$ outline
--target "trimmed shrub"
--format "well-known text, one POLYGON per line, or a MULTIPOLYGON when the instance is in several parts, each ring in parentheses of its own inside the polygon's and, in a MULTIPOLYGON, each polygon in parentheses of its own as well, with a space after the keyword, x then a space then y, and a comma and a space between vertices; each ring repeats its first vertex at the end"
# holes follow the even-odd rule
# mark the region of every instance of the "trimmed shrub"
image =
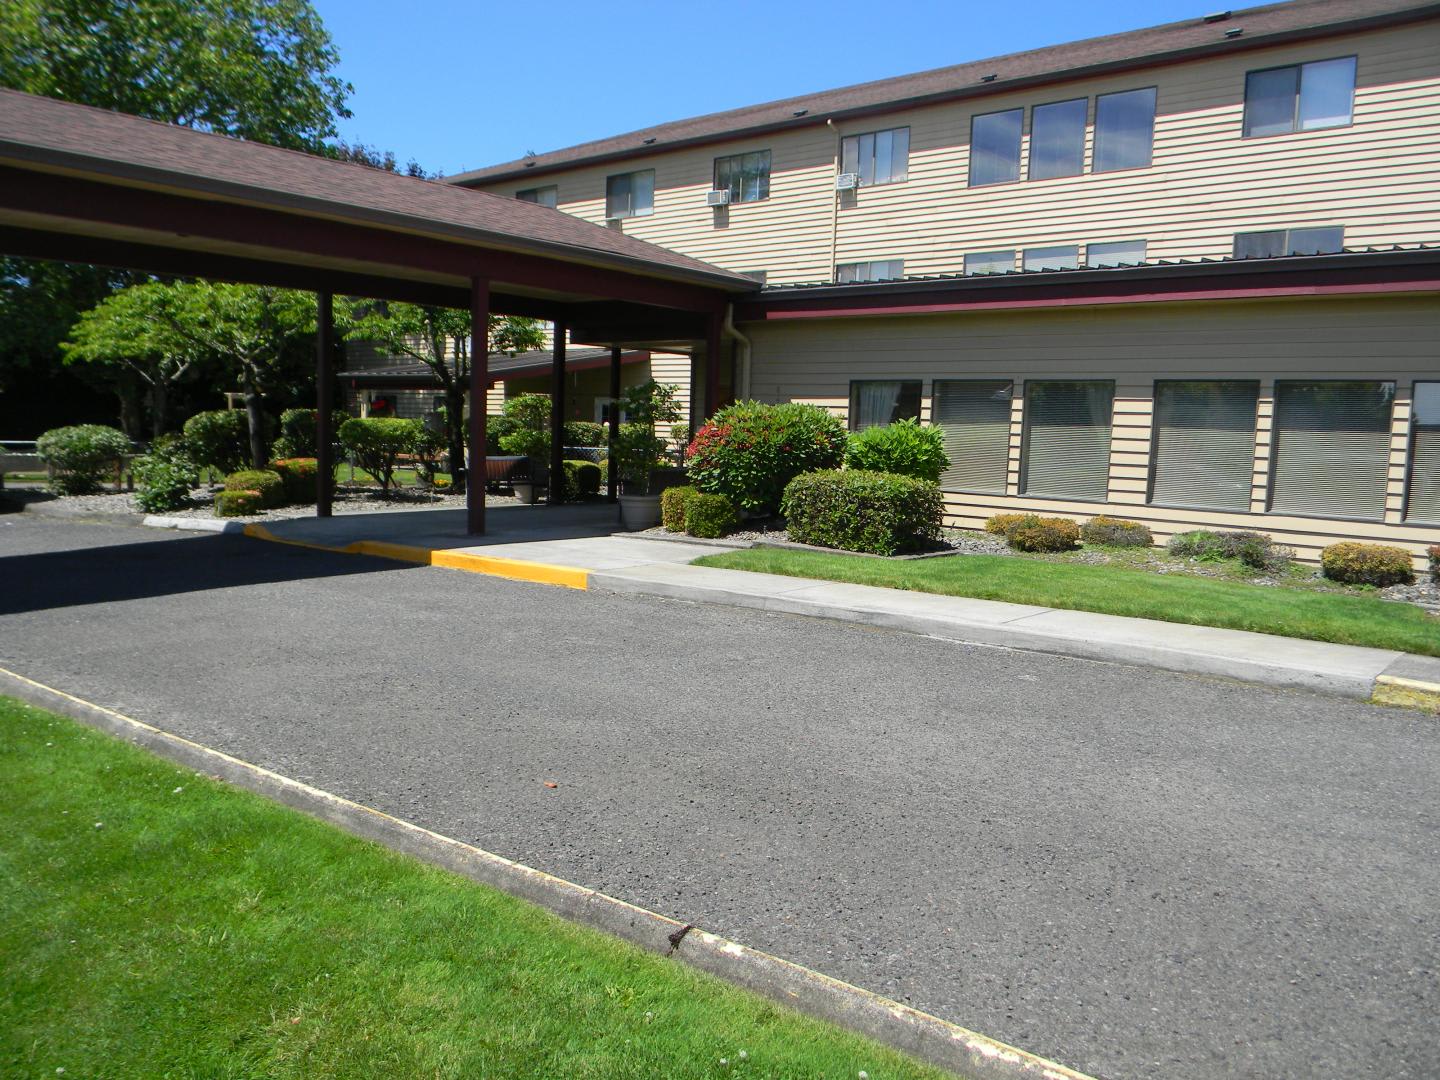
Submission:
POLYGON ((903 419, 889 424, 869 427, 849 434, 844 464, 849 468, 898 474, 934 482, 938 482, 949 461, 944 449, 942 429, 932 425, 921 425, 917 419, 903 419))
POLYGON ((548 461, 550 450, 550 399, 548 395, 528 393, 506 400, 504 407, 504 416, 509 422, 509 430, 497 439, 501 448, 508 455, 525 455, 548 461))
POLYGON ((735 403, 720 410, 697 432, 688 449, 687 464, 691 480, 702 492, 725 495, 738 508, 754 514, 773 514, 779 510, 788 484, 800 475, 818 470, 834 470, 842 464, 847 437, 843 425, 825 409, 802 403, 768 405, 751 401, 735 403))
POLYGON ((740 524, 739 515, 732 503, 724 496, 695 491, 685 502, 684 530, 690 535, 702 538, 717 538, 734 531, 740 524))
POLYGON ((134 460, 133 469, 136 483, 135 502, 144 510, 154 513, 180 508, 188 504, 191 489, 198 481, 196 466, 187 455, 183 441, 175 438, 156 439, 149 453, 134 460))
POLYGON ((224 481, 224 491, 254 491, 260 494, 263 507, 272 508, 285 505, 286 497, 283 479, 279 473, 268 470, 243 470, 227 475, 224 481))
POLYGON ((1035 515, 1016 513, 994 515, 985 522, 984 528, 987 533, 1002 537, 1007 537, 1011 531, 1021 523, 1030 519, 1035 515))
POLYGON ((1429 563, 1429 568, 1432 579, 1438 584, 1440 584, 1440 545, 1435 545, 1428 548, 1427 552, 1429 563))
MULTIPOLYGON (((314 459, 318 452, 318 434, 317 429, 318 409, 287 409, 281 413, 279 422, 280 434, 272 444, 271 459, 314 459)), ((332 413, 332 430, 337 431, 349 416, 342 412, 332 413)), ((337 440, 333 449, 338 450, 339 444, 337 440)))
POLYGON ((85 494, 98 490, 103 479, 131 449, 131 442, 122 432, 104 425, 76 425, 46 431, 36 440, 38 456, 56 471, 52 485, 58 493, 72 495, 85 494))
POLYGON ((791 480, 784 490, 782 509, 791 538, 801 543, 886 555, 915 549, 939 538, 943 506, 938 484, 916 478, 861 470, 826 470, 807 473, 791 480))
POLYGON ((686 510, 689 501, 694 495, 699 494, 698 489, 691 485, 684 485, 666 488, 660 495, 661 521, 665 529, 672 532, 685 532, 686 510))
POLYGON ((1258 532, 1247 531, 1216 532, 1208 530, 1195 530, 1173 535, 1166 546, 1171 554, 1204 562, 1226 559, 1236 559, 1253 569, 1275 572, 1283 570, 1294 557, 1293 550, 1258 532))
POLYGON ((514 419, 501 415, 487 415, 486 422, 486 450, 487 456, 498 456, 508 453, 501 447, 501 439, 517 430, 519 425, 514 419))
POLYGON ((262 514, 266 506, 263 495, 257 490, 222 490, 216 494, 214 502, 214 514, 219 517, 235 517, 262 514))
POLYGON ((1149 547, 1153 542, 1153 537, 1150 529, 1139 522, 1102 515, 1098 515, 1081 525, 1081 537, 1084 543, 1122 547, 1149 547))
POLYGON ((1172 535, 1167 542, 1167 549, 1172 555, 1204 561, 1214 561, 1225 557, 1225 543, 1219 534, 1208 530, 1194 530, 1172 535))
POLYGON ((1415 581, 1410 554, 1403 549, 1393 546, 1355 542, 1342 542, 1325 547, 1321 554, 1322 571, 1325 577, 1341 583, 1370 585, 1380 587, 1396 584, 1409 584, 1415 581))
POLYGON ((245 413, 239 410, 216 410, 195 414, 183 425, 184 437, 189 455, 198 467, 215 469, 225 475, 244 466, 250 459, 248 427, 245 413))
POLYGON ((341 443, 361 467, 380 482, 383 496, 388 496, 391 487, 397 459, 400 454, 411 452, 426 432, 420 421, 408 419, 367 417, 349 419, 341 427, 339 433, 341 443))
POLYGON ((568 459, 563 462, 565 487, 564 496, 568 499, 581 499, 598 494, 601 478, 600 467, 591 461, 568 459))
POLYGON ((281 477, 286 504, 302 504, 315 501, 317 493, 318 461, 312 457, 297 457, 272 461, 270 468, 281 477))
POLYGON ((607 443, 607 432, 604 425, 588 421, 566 421, 563 426, 565 446, 588 447, 604 447, 607 443))
POLYGON ((1015 524, 1006 534, 1007 543, 1014 549, 1025 552, 1050 553, 1071 551, 1080 546, 1081 529, 1073 520, 1063 518, 1029 515, 1023 520, 1015 524))

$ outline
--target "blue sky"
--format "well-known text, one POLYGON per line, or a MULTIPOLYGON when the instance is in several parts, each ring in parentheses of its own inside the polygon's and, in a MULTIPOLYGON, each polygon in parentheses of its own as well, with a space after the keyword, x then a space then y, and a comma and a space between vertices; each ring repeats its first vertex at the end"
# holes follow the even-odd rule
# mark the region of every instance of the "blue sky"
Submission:
POLYGON ((966 0, 634 0, 622 4, 549 0, 313 0, 342 55, 341 75, 355 86, 352 120, 344 122, 341 136, 393 151, 402 162, 413 157, 428 169, 451 174, 662 122, 1052 44, 1205 15, 1220 0, 1108 0, 1100 4, 1031 0, 995 4, 966 0))

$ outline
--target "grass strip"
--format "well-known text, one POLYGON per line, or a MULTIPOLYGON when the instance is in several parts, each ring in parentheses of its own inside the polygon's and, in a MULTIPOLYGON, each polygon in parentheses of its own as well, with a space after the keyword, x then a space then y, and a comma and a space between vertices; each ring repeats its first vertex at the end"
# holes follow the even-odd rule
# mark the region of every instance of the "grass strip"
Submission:
POLYGON ((697 565, 826 580, 1233 629, 1440 656, 1440 620, 1415 606, 1368 597, 1257 585, 1181 575, 1164 575, 1116 566, 1066 564, 994 555, 968 555, 912 561, 893 561, 850 555, 759 547, 700 557, 697 565))
POLYGON ((214 782, 60 716, 0 697, 0 876, 0 1017, 0 1075, 272 1077, 830 1077, 938 1078, 942 1074, 850 1033, 796 1014, 690 968, 556 918, 535 906, 399 855, 238 789, 214 782))

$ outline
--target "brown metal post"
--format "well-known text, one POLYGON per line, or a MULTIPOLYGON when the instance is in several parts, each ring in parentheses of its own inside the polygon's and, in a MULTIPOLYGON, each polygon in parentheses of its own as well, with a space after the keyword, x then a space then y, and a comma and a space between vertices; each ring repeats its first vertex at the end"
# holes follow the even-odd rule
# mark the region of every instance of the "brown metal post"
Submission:
POLYGON ((332 517, 334 460, 333 453, 334 372, 333 368, 335 341, 334 336, 333 295, 327 291, 317 293, 316 416, 316 461, 317 465, 316 498, 317 517, 325 518, 332 517))
POLYGON ((706 341, 704 403, 702 419, 708 419, 718 410, 720 403, 721 369, 721 354, 723 335, 722 317, 717 313, 711 315, 708 324, 708 332, 706 341))
POLYGON ((611 349, 609 376, 609 395, 611 403, 608 426, 607 445, 608 469, 607 498, 610 503, 617 503, 619 471, 618 452, 620 413, 621 359, 622 351, 620 345, 613 345, 611 349))
POLYGON ((551 388, 551 438, 550 471, 547 499, 548 505, 557 506, 563 503, 564 451, 566 332, 566 325, 557 321, 554 325, 551 388))
MULTIPOLYGON (((486 414, 489 383, 488 356, 488 328, 490 292, 488 279, 476 277, 471 279, 470 300, 472 327, 470 357, 468 441, 466 471, 467 531, 469 535, 483 535, 485 531, 486 449, 486 414)), ((458 464, 451 462, 452 471, 458 464)))

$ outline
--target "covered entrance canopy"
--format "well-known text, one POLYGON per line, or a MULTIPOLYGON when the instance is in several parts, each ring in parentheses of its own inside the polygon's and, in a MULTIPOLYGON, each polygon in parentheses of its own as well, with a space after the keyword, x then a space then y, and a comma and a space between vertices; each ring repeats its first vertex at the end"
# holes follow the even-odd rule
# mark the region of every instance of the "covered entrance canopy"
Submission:
MULTIPOLYGON (((320 424, 329 427, 334 347, 330 300, 334 293, 469 309, 478 328, 494 313, 542 318, 556 323, 555 386, 563 394, 566 327, 588 342, 610 343, 617 377, 621 342, 705 342, 705 413, 719 405, 722 327, 728 302, 757 288, 751 279, 535 204, 12 91, 0 91, 0 253, 310 290, 320 294, 317 360, 320 424)), ((472 351, 469 459, 483 476, 487 359, 483 348, 472 351)), ((467 484, 470 532, 484 532, 484 484, 467 484)), ((318 513, 329 515, 329 461, 321 460, 318 513)), ((329 457, 329 438, 321 435, 321 454, 329 457)))

